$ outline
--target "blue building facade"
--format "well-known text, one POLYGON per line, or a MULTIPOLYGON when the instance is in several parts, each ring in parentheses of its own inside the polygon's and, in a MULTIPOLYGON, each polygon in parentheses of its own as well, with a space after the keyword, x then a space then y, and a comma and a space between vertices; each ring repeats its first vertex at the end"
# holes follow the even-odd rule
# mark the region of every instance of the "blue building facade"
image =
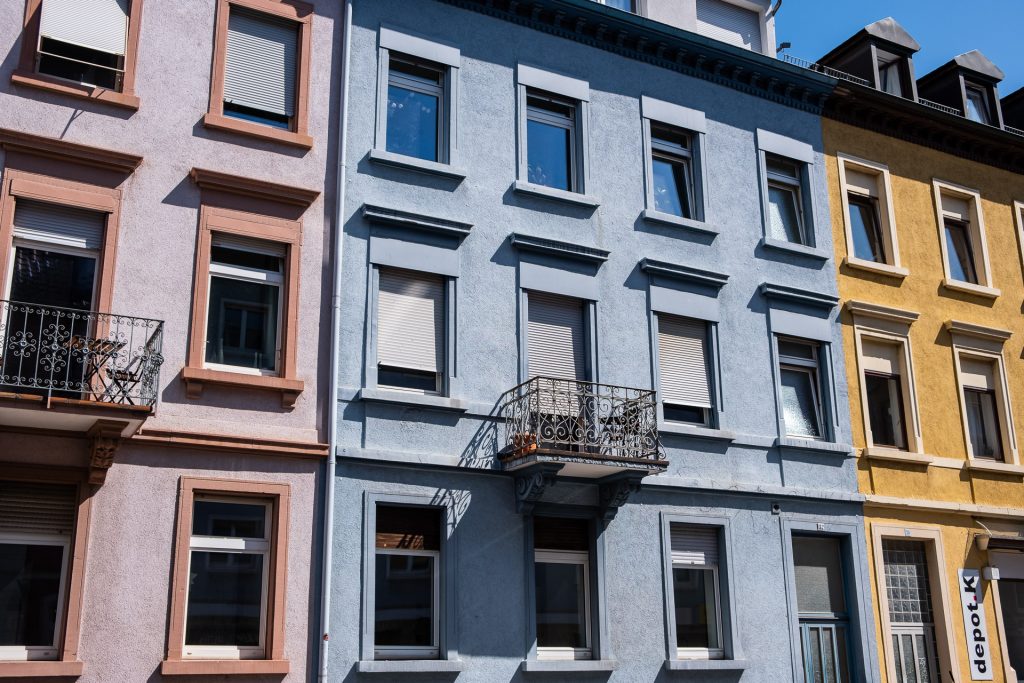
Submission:
POLYGON ((339 327, 338 384, 327 666, 328 680, 385 680, 415 672, 418 680, 507 681, 547 676, 547 680, 658 681, 680 676, 712 681, 878 680, 862 513, 852 452, 819 111, 834 82, 745 48, 585 0, 531 2, 357 0, 351 4, 339 327))

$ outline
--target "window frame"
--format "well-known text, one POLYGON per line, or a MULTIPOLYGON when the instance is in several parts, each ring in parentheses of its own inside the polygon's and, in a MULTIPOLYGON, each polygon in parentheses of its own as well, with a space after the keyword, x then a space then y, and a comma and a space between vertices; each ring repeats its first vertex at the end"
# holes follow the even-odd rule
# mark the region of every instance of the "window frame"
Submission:
POLYGON ((914 454, 924 455, 924 451, 917 397, 911 342, 909 335, 909 325, 904 327, 898 323, 890 323, 865 316, 862 320, 858 315, 854 322, 854 338, 857 360, 861 413, 866 445, 869 452, 878 449, 885 452, 898 451, 914 454), (905 451, 891 446, 875 444, 871 427, 866 382, 866 375, 864 347, 865 341, 898 347, 900 366, 900 378, 907 447, 905 451))
POLYGON ((311 66, 313 6, 297 0, 217 0, 210 88, 208 110, 201 120, 205 128, 253 137, 307 150, 313 147, 314 141, 309 132, 309 85, 311 66), (227 52, 228 25, 231 11, 233 7, 295 22, 298 35, 298 49, 295 78, 296 87, 295 112, 288 129, 278 128, 270 125, 225 115, 224 108, 224 86, 227 52))
POLYGON ((91 101, 98 101, 124 109, 135 110, 140 108, 140 99, 135 93, 136 67, 143 6, 144 0, 129 0, 128 24, 123 76, 121 91, 96 87, 36 72, 36 59, 40 37, 42 0, 25 0, 25 10, 21 35, 22 43, 18 65, 11 75, 11 84, 27 86, 91 101))
POLYGON ((903 267, 900 255, 893 198, 891 174, 887 165, 859 158, 838 152, 837 158, 847 254, 842 263, 850 267, 902 278, 909 274, 909 270, 903 267), (884 262, 867 261, 856 256, 853 233, 853 225, 851 207, 851 195, 873 201, 880 234, 886 258, 884 262), (859 188, 853 187, 847 180, 847 170, 874 177, 877 196, 864 192, 859 188))
POLYGON ((759 128, 756 132, 757 148, 757 168, 761 197, 761 246, 796 254, 817 261, 828 261, 834 255, 822 247, 826 242, 827 236, 818 237, 817 204, 812 179, 818 163, 813 147, 806 142, 759 128), (774 237, 770 233, 770 179, 790 192, 799 185, 799 197, 795 199, 800 213, 802 244, 774 237), (769 179, 768 156, 773 156, 796 167, 797 176, 789 176, 785 179, 774 174, 769 179))
MULTIPOLYGON (((766 151, 764 169, 767 192, 766 200, 771 207, 770 191, 774 188, 783 190, 790 194, 797 222, 796 228, 800 238, 800 242, 785 241, 798 246, 810 247, 814 246, 807 228, 807 221, 804 197, 805 192, 804 188, 802 162, 766 151), (793 164, 794 171, 793 175, 784 174, 773 171, 770 167, 772 159, 779 163, 793 164)), ((766 220, 766 230, 770 227, 766 220)), ((779 241, 779 237, 772 237, 779 241)))
POLYGON ((1019 465, 1019 457, 1013 420, 1012 404, 1010 400, 1006 369, 1002 353, 972 345, 965 344, 963 339, 956 335, 953 341, 954 365, 965 448, 969 462, 993 463, 993 458, 976 456, 973 451, 969 425, 966 390, 972 388, 964 384, 962 361, 966 359, 991 363, 995 387, 990 391, 995 395, 997 424, 1002 450, 1002 459, 994 461, 995 465, 1019 465))
POLYGON ((832 436, 826 416, 825 388, 822 383, 822 350, 823 342, 784 334, 775 333, 773 342, 775 347, 775 357, 778 376, 778 388, 780 399, 781 422, 784 430, 783 435, 788 438, 805 439, 815 441, 832 441, 832 436), (811 386, 817 424, 819 432, 818 436, 791 433, 785 427, 784 407, 781 401, 781 376, 783 370, 807 373, 812 379, 811 386), (812 349, 813 359, 806 359, 782 354, 778 344, 783 341, 801 344, 812 349))
POLYGON ((657 410, 658 424, 662 426, 667 425, 713 429, 719 429, 722 402, 720 394, 720 388, 722 384, 720 373, 718 346, 718 322, 699 317, 687 316, 656 309, 651 309, 652 345, 653 386, 660 396, 662 384, 659 342, 661 315, 692 320, 705 325, 705 369, 708 378, 711 407, 702 409, 706 415, 702 424, 668 419, 663 412, 665 404, 693 408, 695 407, 661 399, 657 400, 657 410))
POLYGON ((991 100, 991 89, 987 86, 971 81, 965 79, 963 82, 964 96, 964 116, 969 120, 985 125, 999 127, 998 122, 995 116, 991 100), (981 114, 986 120, 976 120, 970 116, 971 106, 972 102, 982 105, 981 114), (976 101, 972 99, 972 95, 977 95, 981 101, 976 101))
POLYGON ((527 167, 526 183, 537 185, 561 192, 582 193, 582 183, 579 172, 580 163, 579 138, 579 120, 580 109, 577 101, 534 88, 526 87, 524 153, 529 158, 529 122, 538 123, 567 131, 568 149, 568 166, 566 170, 569 188, 560 188, 542 185, 529 180, 529 171, 527 167), (571 111, 567 117, 561 117, 542 108, 529 104, 531 100, 548 102, 554 105, 565 107, 571 111))
MULTIPOLYGON (((415 92, 437 97, 438 106, 436 128, 436 159, 419 159, 431 163, 447 164, 450 151, 448 141, 450 122, 447 99, 449 67, 393 51, 389 52, 388 65, 387 88, 394 86, 415 92), (394 69, 395 62, 438 73, 438 86, 426 85, 394 69)), ((407 156, 387 149, 387 124, 385 111, 385 122, 383 134, 382 148, 390 154, 407 156)), ((387 101, 388 95, 383 97, 387 101)))
MULTIPOLYGON (((433 607, 432 612, 432 645, 428 647, 412 646, 379 646, 375 642, 373 646, 374 660, 440 659, 441 627, 441 551, 375 547, 374 561, 378 555, 390 555, 410 557, 429 557, 434 560, 431 579, 433 607)), ((376 618, 375 613, 372 618, 374 629, 376 625, 376 618)))
POLYGON ((583 606, 583 616, 585 627, 585 641, 587 646, 583 648, 576 648, 541 646, 536 646, 536 660, 543 661, 589 660, 594 659, 594 642, 592 634, 593 627, 591 582, 590 577, 591 551, 552 550, 533 548, 534 574, 534 590, 536 585, 535 568, 537 563, 550 564, 566 564, 583 567, 583 594, 585 598, 583 606))
MULTIPOLYGON (((160 672, 165 675, 184 675, 210 673, 266 674, 287 673, 289 663, 285 656, 285 598, 287 582, 290 484, 181 476, 178 487, 178 502, 171 579, 171 599, 166 653, 160 672), (262 612, 262 638, 264 643, 262 656, 247 658, 236 657, 188 656, 185 643, 189 578, 192 550, 192 524, 196 499, 252 504, 257 501, 268 505, 271 513, 266 519, 269 548, 264 576, 265 590, 265 608, 262 612)), ((225 646, 200 646, 200 650, 209 655, 228 654, 232 648, 225 646)))
POLYGON ((943 266, 944 278, 941 285, 946 289, 968 293, 991 299, 998 297, 1002 293, 993 285, 992 272, 980 195, 978 191, 937 179, 933 179, 933 193, 943 266), (950 270, 951 256, 948 252, 946 233, 946 222, 950 219, 958 221, 967 225, 978 284, 953 279, 950 270), (968 219, 944 210, 942 204, 943 195, 967 202, 969 213, 968 219))

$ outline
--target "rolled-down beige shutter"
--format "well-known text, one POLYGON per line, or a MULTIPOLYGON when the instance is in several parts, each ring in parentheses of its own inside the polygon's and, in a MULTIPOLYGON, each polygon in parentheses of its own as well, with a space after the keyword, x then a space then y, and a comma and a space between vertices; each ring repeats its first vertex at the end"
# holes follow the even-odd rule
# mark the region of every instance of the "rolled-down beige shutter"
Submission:
POLYGON ((672 524, 670 530, 671 550, 673 563, 696 565, 715 566, 719 565, 719 552, 718 529, 712 528, 691 526, 680 524, 672 524))
POLYGON ((696 0, 697 33, 731 44, 747 48, 757 52, 762 52, 760 17, 758 13, 722 0, 696 0))
POLYGON ((703 408, 712 408, 708 372, 707 343, 707 322, 663 314, 658 314, 658 351, 661 399, 667 402, 703 408))
POLYGON ((71 535, 74 531, 77 503, 77 487, 70 484, 60 484, 25 482, 0 480, 0 532, 12 532, 47 535, 71 535))
POLYGON ((126 50, 128 27, 128 0, 43 0, 40 33, 41 37, 47 38, 111 54, 124 55, 126 50))
POLYGON ((229 16, 224 81, 224 102, 290 118, 295 115, 296 86, 299 29, 296 22, 252 11, 233 7, 229 16))
POLYGON ((101 247, 106 220, 105 213, 18 198, 16 202, 13 237, 39 242, 91 250, 97 250, 101 247))
POLYGON ((961 358, 960 362, 961 370, 961 378, 963 386, 976 389, 989 390, 996 390, 994 374, 994 362, 972 358, 961 358))
POLYGON ((403 270, 382 268, 379 272, 378 317, 377 329, 378 343, 378 364, 382 366, 439 373, 444 369, 444 332, 445 282, 443 277, 403 270))
POLYGON ((900 345, 866 340, 862 343, 862 361, 865 371, 889 375, 901 375, 900 355, 901 349, 900 345))
POLYGON ((583 381, 586 375, 585 350, 585 332, 583 303, 580 299, 532 291, 528 295, 528 376, 533 377, 540 376, 583 381))

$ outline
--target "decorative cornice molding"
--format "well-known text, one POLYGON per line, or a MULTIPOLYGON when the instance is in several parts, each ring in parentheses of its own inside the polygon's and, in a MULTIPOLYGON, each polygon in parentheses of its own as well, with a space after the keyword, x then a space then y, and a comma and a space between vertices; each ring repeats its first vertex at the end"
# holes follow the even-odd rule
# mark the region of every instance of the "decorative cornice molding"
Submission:
POLYGON ((729 275, 716 272, 647 258, 643 258, 640 262, 640 269, 649 274, 711 287, 719 289, 727 283, 729 275))
POLYGON ((952 334, 958 334, 995 342, 1002 343, 1008 340, 1012 335, 1012 331, 996 328, 992 328, 966 322, 954 320, 946 320, 943 326, 946 330, 952 334))
POLYGON ((143 156, 87 145, 0 127, 0 145, 6 152, 14 152, 97 168, 129 175, 143 162, 143 156))
POLYGON ((773 58, 635 15, 619 11, 588 0, 441 0, 446 3, 558 36, 724 86, 801 110, 819 113, 836 82, 833 78, 790 65, 773 58))
POLYGON ((113 464, 118 449, 122 442, 122 433, 128 425, 127 421, 97 420, 91 428, 85 433, 90 442, 89 474, 88 479, 89 483, 99 486, 104 483, 107 472, 113 464))
POLYGON ((328 444, 313 442, 305 442, 200 432, 191 432, 163 429, 144 429, 130 439, 130 444, 150 444, 194 450, 227 452, 267 457, 274 456, 317 458, 325 457, 329 451, 328 444))
POLYGON ((760 294, 769 299, 783 301, 827 309, 833 309, 839 302, 838 297, 828 294, 814 292, 794 287, 766 282, 763 282, 759 287, 760 294))
POLYGON ((470 234, 473 224, 378 206, 365 204, 362 207, 362 217, 371 223, 419 231, 451 237, 461 240, 470 234))
POLYGON ((855 300, 850 300, 845 303, 844 308, 853 315, 867 317, 910 325, 919 319, 919 313, 873 303, 855 300))
POLYGON ((188 176, 202 189, 258 198, 307 208, 320 196, 320 191, 279 184, 267 181, 232 175, 221 172, 198 168, 192 168, 188 176))
POLYGON ((576 260, 598 265, 604 263, 610 255, 609 251, 593 247, 555 240, 516 233, 512 233, 509 238, 511 246, 517 250, 538 253, 559 258, 576 260))

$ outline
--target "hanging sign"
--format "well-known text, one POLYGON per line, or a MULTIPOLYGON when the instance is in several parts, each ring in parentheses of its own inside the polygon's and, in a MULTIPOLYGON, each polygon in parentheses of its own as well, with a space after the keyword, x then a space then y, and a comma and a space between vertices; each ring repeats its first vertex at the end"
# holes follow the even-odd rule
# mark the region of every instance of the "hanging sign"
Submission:
POLYGON ((979 570, 958 569, 959 588, 971 675, 971 681, 993 681, 989 641, 983 601, 981 597, 981 579, 979 570))

